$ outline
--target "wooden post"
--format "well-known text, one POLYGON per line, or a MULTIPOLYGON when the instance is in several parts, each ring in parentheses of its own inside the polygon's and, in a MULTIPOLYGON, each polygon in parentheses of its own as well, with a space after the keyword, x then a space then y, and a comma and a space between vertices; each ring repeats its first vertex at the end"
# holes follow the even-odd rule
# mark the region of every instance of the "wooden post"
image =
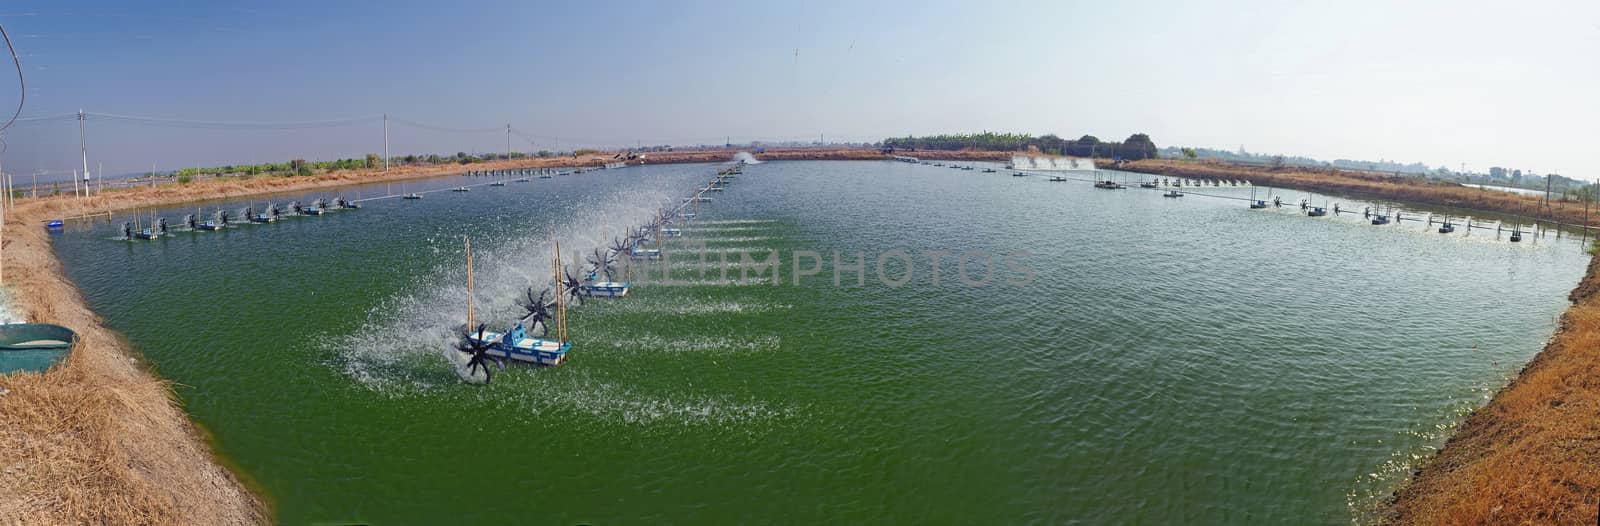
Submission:
MULTIPOLYGON (((1585 200, 1585 210, 1583 236, 1580 247, 1587 242, 1587 235, 1589 232, 1589 214, 1590 202, 1595 199, 1600 197, 1596 195, 1592 192, 1585 200)), ((1600 192, 1600 180, 1596 180, 1595 190, 1600 192)))

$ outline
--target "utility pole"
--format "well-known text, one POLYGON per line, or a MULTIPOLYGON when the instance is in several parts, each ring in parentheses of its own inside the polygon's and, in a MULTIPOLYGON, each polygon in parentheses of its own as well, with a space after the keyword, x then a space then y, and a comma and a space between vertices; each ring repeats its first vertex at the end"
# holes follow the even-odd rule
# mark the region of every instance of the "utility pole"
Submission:
POLYGON ((78 118, 80 125, 80 145, 82 156, 82 165, 85 181, 84 196, 88 197, 88 189, 87 184, 89 176, 89 171, 87 163, 86 144, 85 127, 86 115, 84 111, 80 109, 78 113, 78 118))
POLYGON ((389 120, 386 112, 383 116, 383 127, 384 134, 383 153, 384 157, 383 162, 384 170, 389 171, 389 120))
POLYGON ((3 225, 4 212, 9 210, 13 204, 10 182, 10 176, 5 174, 3 167, 3 155, 0 155, 0 187, 3 187, 5 191, 5 196, 0 199, 0 204, 3 204, 4 210, 0 210, 0 225, 3 225))
POLYGON ((506 150, 507 152, 506 159, 509 160, 511 159, 512 150, 511 143, 511 125, 508 123, 506 126, 507 135, 506 133, 506 150))

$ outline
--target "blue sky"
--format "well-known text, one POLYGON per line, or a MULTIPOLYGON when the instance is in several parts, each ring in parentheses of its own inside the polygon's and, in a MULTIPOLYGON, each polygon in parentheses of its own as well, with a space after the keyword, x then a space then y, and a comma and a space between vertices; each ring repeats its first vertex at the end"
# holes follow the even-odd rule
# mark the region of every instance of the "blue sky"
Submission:
MULTIPOLYGON (((1480 170, 1498 165, 1600 178, 1591 153, 1600 104, 1600 2, 1257 2, 798 2, 779 4, 752 2, 415 2, 135 3, 12 0, 0 7, 0 18, 20 50, 29 88, 26 116, 94 112, 227 122, 311 121, 380 115, 465 130, 511 126, 536 138, 513 141, 518 150, 582 145, 681 144, 812 138, 871 140, 894 135, 993 130, 1119 139, 1136 132, 1150 133, 1159 145, 1192 145, 1331 158, 1396 159, 1480 170)), ((110 173, 292 158, 353 157, 382 150, 381 123, 305 130, 198 130, 90 120, 90 160, 110 173)), ((75 121, 23 124, 7 133, 6 171, 70 170, 79 164, 75 121)), ((438 132, 392 125, 391 153, 505 150, 504 132, 438 132)), ((0 71, 0 107, 14 102, 17 87, 0 71)))

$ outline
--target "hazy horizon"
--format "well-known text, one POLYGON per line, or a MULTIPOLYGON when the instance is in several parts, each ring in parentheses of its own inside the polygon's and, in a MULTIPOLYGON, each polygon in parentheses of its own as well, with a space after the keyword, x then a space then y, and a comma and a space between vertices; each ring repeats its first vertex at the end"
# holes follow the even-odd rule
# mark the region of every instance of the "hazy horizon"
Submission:
MULTIPOLYGON (((1293 6, 1262 2, 1193 3, 945 3, 761 5, 700 3, 535 6, 501 1, 445 6, 406 2, 373 6, 290 2, 264 9, 248 4, 130 8, 118 3, 21 1, 0 9, 0 17, 22 57, 28 88, 24 118, 88 112, 202 121, 277 123, 381 116, 472 132, 432 130, 390 123, 390 154, 505 151, 507 123, 519 131, 510 147, 519 151, 576 147, 798 140, 874 141, 893 136, 992 131, 1120 139, 1147 132, 1159 146, 1194 146, 1331 159, 1392 160, 1481 171, 1495 165, 1586 179, 1600 176, 1587 152, 1600 109, 1592 94, 1600 85, 1600 3, 1544 2, 1512 9, 1487 2, 1424 2, 1399 6, 1378 2, 1293 6)), ((90 118, 89 162, 110 174, 217 164, 353 157, 382 152, 382 123, 288 130, 179 126, 90 118)), ((77 122, 67 120, 21 123, 6 132, 5 171, 67 173, 80 166, 77 122)), ((0 119, 10 115, 18 90, 8 63, 0 73, 0 119)))

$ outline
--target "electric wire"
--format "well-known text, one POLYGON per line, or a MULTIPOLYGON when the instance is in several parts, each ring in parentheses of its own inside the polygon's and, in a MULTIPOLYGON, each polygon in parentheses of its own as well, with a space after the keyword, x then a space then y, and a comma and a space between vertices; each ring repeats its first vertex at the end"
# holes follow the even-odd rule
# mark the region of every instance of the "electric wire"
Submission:
POLYGON ((12 57, 16 69, 19 82, 19 99, 17 107, 14 113, 8 121, 4 125, 0 125, 0 133, 12 126, 20 116, 25 103, 26 93, 26 87, 22 68, 21 68, 19 59, 13 44, 4 28, 3 24, 0 24, 0 35, 4 40, 12 57))

